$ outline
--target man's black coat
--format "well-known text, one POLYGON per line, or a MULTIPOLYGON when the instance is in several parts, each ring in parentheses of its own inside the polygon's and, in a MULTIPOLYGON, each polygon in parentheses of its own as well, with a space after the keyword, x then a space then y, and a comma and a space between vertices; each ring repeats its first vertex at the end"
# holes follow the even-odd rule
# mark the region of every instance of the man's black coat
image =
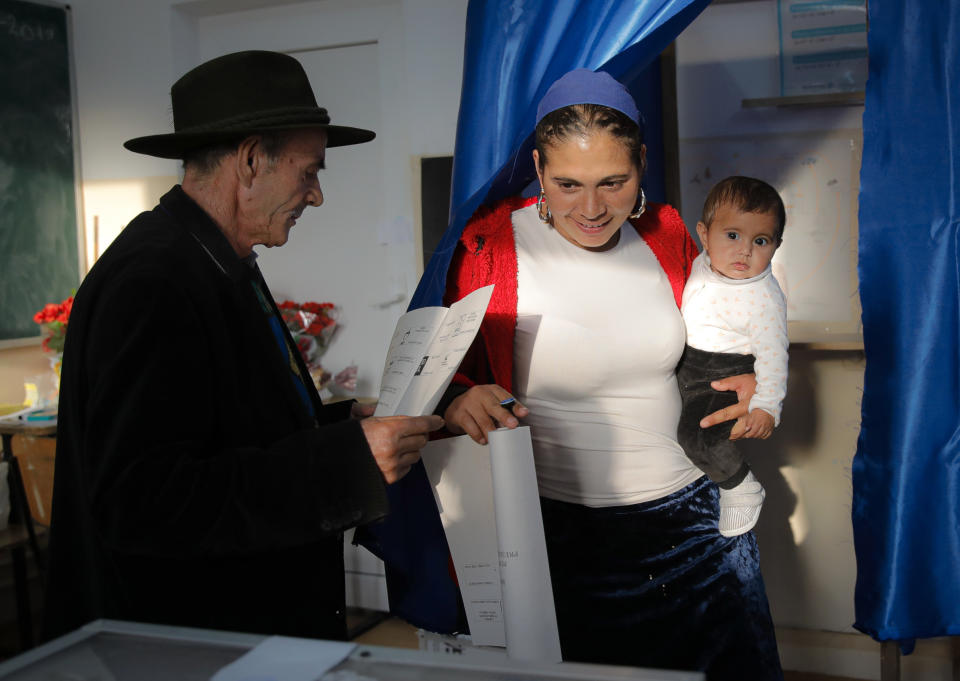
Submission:
POLYGON ((215 224, 178 186, 127 226, 86 277, 74 300, 63 363, 44 634, 56 636, 99 617, 274 634, 343 638, 345 634, 342 530, 383 517, 387 504, 383 479, 357 421, 348 419, 348 404, 325 407, 310 384, 316 422, 296 393, 289 368, 252 288, 259 271, 239 259, 215 224))

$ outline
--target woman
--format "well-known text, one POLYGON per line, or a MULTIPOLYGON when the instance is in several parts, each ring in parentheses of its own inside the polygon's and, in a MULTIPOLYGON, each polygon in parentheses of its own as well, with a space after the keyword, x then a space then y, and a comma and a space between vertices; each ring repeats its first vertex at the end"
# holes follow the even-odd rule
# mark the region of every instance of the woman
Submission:
MULTIPOLYGON (((625 88, 606 74, 577 69, 557 81, 540 102, 533 157, 542 190, 537 200, 510 199, 479 211, 466 226, 448 276, 448 304, 487 283, 497 284, 479 337, 456 377, 459 392, 443 413, 449 429, 485 442, 485 433, 499 425, 515 428, 521 416, 531 428, 562 650, 566 660, 707 671, 709 679, 782 679, 754 536, 723 538, 717 531, 717 487, 687 460, 676 439, 681 404, 674 371, 684 348, 685 332, 679 309, 684 283, 697 250, 676 210, 664 205, 647 204, 640 185, 646 165, 640 114, 625 88), (512 415, 499 405, 511 395, 518 399, 512 415)), ((718 389, 737 389, 742 402, 723 413, 712 414, 707 425, 741 416, 754 386, 750 376, 724 380, 718 389)))

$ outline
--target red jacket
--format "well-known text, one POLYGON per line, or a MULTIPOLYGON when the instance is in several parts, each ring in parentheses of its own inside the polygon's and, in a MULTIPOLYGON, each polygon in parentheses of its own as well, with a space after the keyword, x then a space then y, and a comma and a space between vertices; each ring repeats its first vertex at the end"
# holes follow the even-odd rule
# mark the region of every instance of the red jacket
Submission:
MULTIPOLYGON (((462 385, 496 383, 509 390, 513 389, 513 348, 517 317, 517 259, 511 219, 511 213, 535 202, 535 198, 512 197, 490 206, 481 207, 466 225, 450 265, 444 304, 449 305, 480 287, 493 283, 495 288, 480 330, 480 343, 476 342, 462 362, 455 381, 462 385)), ((679 308, 685 283, 698 250, 677 211, 668 205, 649 203, 643 215, 631 223, 653 252, 667 276, 679 308)))

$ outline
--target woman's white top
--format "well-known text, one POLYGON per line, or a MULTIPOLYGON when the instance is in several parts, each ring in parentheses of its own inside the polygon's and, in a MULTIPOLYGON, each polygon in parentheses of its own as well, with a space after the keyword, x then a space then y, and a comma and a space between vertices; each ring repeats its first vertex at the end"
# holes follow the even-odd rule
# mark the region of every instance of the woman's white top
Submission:
POLYGON ((750 411, 760 408, 772 415, 779 426, 782 403, 786 393, 788 366, 787 304, 783 293, 769 266, 759 275, 745 279, 732 279, 713 271, 704 252, 694 260, 683 294, 681 307, 687 330, 687 343, 692 347, 706 351, 754 355, 757 387, 749 406, 750 411))
POLYGON ((676 439, 681 405, 675 370, 685 344, 685 327, 667 278, 652 251, 628 223, 621 230, 618 244, 608 251, 594 252, 579 248, 537 217, 535 205, 512 213, 518 260, 518 318, 514 351, 515 395, 531 412, 524 422, 530 426, 540 494, 548 498, 596 507, 634 504, 660 498, 688 485, 703 474, 689 462, 676 439))

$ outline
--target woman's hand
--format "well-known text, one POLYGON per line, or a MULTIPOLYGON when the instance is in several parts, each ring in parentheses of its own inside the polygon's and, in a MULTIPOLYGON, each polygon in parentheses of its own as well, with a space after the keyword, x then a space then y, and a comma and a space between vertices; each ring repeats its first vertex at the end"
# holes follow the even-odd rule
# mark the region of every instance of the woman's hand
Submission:
POLYGON ((515 428, 519 425, 518 417, 523 418, 529 414, 529 410, 518 402, 514 402, 511 410, 501 406, 501 402, 513 396, 499 385, 489 384, 474 386, 452 401, 444 414, 447 429, 456 434, 466 433, 479 444, 487 444, 486 434, 500 427, 515 428))
POLYGON ((742 419, 749 413, 749 403, 756 389, 756 379, 754 374, 742 374, 711 382, 711 388, 720 391, 736 391, 738 399, 737 404, 726 407, 707 416, 700 421, 700 428, 707 428, 720 423, 736 419, 736 423, 731 431, 730 440, 735 440, 745 437, 756 437, 751 434, 746 434, 746 425, 742 419))

